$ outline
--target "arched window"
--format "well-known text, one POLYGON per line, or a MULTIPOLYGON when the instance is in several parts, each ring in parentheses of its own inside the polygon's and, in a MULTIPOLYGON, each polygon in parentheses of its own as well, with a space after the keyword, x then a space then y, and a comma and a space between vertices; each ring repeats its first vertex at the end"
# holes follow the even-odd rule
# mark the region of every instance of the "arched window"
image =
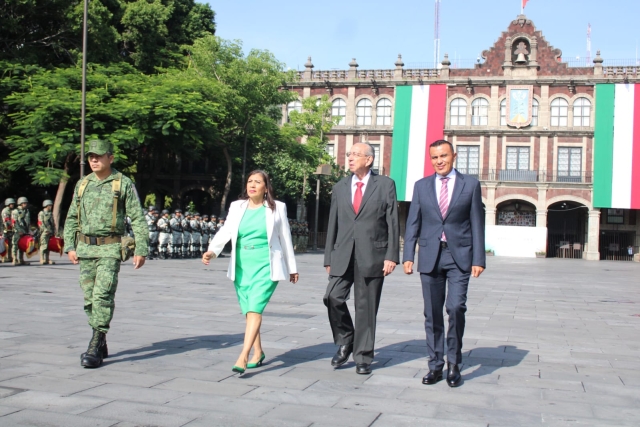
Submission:
POLYGON ((591 102, 587 98, 581 97, 576 99, 573 105, 573 126, 587 127, 590 126, 590 120, 591 102))
POLYGON ((391 125, 391 121, 392 109, 391 111, 392 104, 390 100, 386 98, 381 98, 376 105, 376 124, 378 125, 387 126, 391 125))
POLYGON ((568 126, 568 103, 565 99, 561 98, 555 98, 551 103, 551 121, 550 125, 553 127, 568 126))
POLYGON ((531 126, 538 126, 539 106, 539 102, 535 99, 533 99, 532 104, 532 117, 531 126))
POLYGON ((346 103, 342 98, 338 98, 333 101, 332 105, 331 114, 332 118, 339 118, 337 125, 345 125, 346 107, 346 103))
POLYGON ((502 126, 506 126, 507 124, 507 118, 506 120, 507 112, 506 114, 507 106, 507 100, 503 99, 500 104, 500 125, 502 126))
POLYGON ((478 98, 473 101, 471 105, 472 113, 472 126, 486 126, 488 123, 488 115, 489 103, 486 99, 482 98, 478 98))
POLYGON ((467 102, 462 98, 456 98, 451 101, 450 108, 450 124, 455 126, 456 125, 466 125, 467 109, 467 102))
POLYGON ((372 125, 372 102, 368 99, 364 98, 357 102, 356 109, 356 125, 372 125))
POLYGON ((290 113, 293 111, 302 112, 302 103, 299 101, 291 101, 287 106, 287 114, 286 121, 290 123, 290 113))

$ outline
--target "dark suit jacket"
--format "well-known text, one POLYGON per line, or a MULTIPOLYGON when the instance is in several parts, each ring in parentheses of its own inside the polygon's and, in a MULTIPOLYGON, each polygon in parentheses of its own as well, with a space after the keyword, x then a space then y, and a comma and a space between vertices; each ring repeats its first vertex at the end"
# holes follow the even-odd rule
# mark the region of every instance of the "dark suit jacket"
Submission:
POLYGON ((372 173, 364 192, 363 199, 358 214, 354 212, 351 193, 352 176, 345 177, 333 187, 325 251, 324 264, 331 267, 330 274, 334 276, 341 276, 345 274, 349 265, 352 253, 354 253, 360 273, 365 277, 383 277, 384 260, 388 260, 399 263, 399 224, 398 220, 396 190, 394 181, 387 177, 372 173))
POLYGON ((461 271, 471 272, 471 266, 485 266, 486 261, 484 231, 485 216, 482 203, 480 182, 476 179, 456 171, 456 179, 449 208, 444 219, 441 214, 436 194, 435 184, 436 174, 424 178, 416 182, 406 225, 404 247, 403 262, 414 260, 417 241, 419 246, 418 272, 423 273, 431 273, 435 268, 439 250, 441 235, 444 229, 450 251, 456 264, 461 271))

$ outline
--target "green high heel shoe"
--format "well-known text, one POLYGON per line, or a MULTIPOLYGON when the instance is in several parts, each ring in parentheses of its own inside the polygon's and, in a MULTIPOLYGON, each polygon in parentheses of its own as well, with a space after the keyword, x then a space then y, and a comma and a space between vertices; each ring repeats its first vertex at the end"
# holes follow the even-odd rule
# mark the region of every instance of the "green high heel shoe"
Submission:
POLYGON ((255 363, 248 363, 246 367, 247 369, 251 369, 256 368, 262 366, 262 364, 265 358, 265 354, 266 353, 262 352, 259 361, 255 363))
POLYGON ((235 365, 232 367, 232 371, 240 374, 244 374, 245 370, 245 369, 242 368, 235 365))

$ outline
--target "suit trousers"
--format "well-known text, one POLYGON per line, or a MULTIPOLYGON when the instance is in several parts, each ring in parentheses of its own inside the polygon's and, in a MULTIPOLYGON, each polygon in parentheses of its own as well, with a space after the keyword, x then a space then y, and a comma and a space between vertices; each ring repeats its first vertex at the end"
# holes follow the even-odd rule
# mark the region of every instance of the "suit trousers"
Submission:
POLYGON ((445 344, 443 306, 445 306, 449 318, 449 322, 446 340, 447 347, 446 354, 448 363, 460 364, 462 360, 461 351, 464 331, 468 283, 470 278, 470 272, 464 272, 458 268, 448 248, 441 248, 434 269, 431 273, 420 273, 424 303, 425 326, 427 350, 429 358, 429 368, 433 370, 443 369, 444 365, 445 344))
POLYGON ((328 310, 328 315, 334 339, 336 345, 348 345, 353 344, 353 358, 356 363, 371 363, 374 357, 374 350, 377 312, 378 312, 384 277, 363 277, 360 273, 353 252, 346 273, 342 276, 329 276, 329 283, 323 301, 328 310), (354 286, 355 329, 347 304, 352 286, 354 286))

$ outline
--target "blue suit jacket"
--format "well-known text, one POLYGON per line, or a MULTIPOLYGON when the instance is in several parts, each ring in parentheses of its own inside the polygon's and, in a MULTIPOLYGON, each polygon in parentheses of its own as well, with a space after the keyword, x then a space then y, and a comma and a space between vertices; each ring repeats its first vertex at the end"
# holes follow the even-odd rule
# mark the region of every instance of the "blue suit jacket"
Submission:
POLYGON ((436 195, 435 184, 436 174, 424 178, 416 182, 407 220, 404 245, 403 262, 414 261, 417 242, 419 246, 418 272, 423 273, 431 273, 435 268, 440 244, 440 240, 443 230, 446 236, 449 248, 455 262, 460 270, 470 273, 472 265, 485 267, 486 262, 484 230, 485 216, 482 203, 480 182, 476 179, 460 173, 456 170, 456 179, 449 208, 444 218, 441 214, 436 195))

